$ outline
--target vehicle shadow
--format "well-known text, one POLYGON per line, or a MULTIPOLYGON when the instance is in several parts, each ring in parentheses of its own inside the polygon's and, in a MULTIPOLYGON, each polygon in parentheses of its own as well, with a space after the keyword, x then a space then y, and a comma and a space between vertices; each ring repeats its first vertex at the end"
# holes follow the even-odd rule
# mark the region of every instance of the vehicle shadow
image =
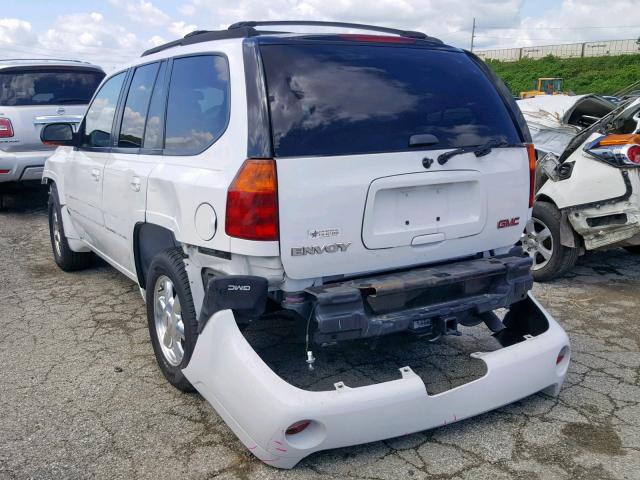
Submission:
POLYGON ((48 186, 35 183, 31 184, 7 187, 3 188, 0 183, 0 215, 10 213, 27 213, 47 209, 48 186))

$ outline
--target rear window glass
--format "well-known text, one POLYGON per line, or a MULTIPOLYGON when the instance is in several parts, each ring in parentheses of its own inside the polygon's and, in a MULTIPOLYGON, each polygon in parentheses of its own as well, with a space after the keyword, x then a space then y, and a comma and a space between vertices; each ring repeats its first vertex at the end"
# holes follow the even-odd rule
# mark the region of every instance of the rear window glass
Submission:
POLYGON ((409 150, 409 138, 416 134, 433 134, 440 141, 429 149, 453 148, 481 145, 493 139, 515 144, 521 141, 512 120, 497 91, 479 68, 465 54, 420 48, 368 45, 305 44, 301 45, 262 45, 261 50, 265 70, 272 124, 273 142, 276 156, 335 155, 409 150))
POLYGON ((95 90, 105 75, 101 72, 82 70, 56 69, 40 69, 36 70, 0 72, 0 106, 50 105, 77 104, 88 104, 95 90))

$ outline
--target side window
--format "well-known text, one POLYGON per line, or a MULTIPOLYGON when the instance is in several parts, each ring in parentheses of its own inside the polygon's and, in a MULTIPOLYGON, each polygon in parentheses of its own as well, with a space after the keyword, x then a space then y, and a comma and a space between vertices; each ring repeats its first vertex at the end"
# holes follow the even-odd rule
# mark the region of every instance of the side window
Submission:
POLYGON ((163 122, 166 103, 166 83, 165 76, 167 63, 163 63, 158 74, 151 100, 148 112, 143 146, 147 149, 160 149, 164 148, 163 139, 163 130, 164 126, 163 122))
POLYGON ((135 71, 129 90, 125 104, 121 127, 118 140, 118 147, 125 148, 137 148, 141 147, 147 112, 152 91, 159 65, 158 63, 138 67, 135 71))
POLYGON ((102 87, 94 99, 85 116, 85 124, 81 142, 82 147, 111 147, 111 135, 118 99, 126 73, 123 72, 109 79, 102 87))
POLYGON ((174 59, 169 89, 165 136, 165 152, 172 154, 196 154, 208 147, 222 135, 227 125, 229 113, 229 71, 226 58, 215 55, 204 55, 174 59))

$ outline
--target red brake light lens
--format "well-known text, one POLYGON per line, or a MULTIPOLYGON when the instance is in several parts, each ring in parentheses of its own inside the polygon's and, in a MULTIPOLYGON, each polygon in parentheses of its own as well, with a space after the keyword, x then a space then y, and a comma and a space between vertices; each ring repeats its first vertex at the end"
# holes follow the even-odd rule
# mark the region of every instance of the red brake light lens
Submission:
POLYGON ((311 423, 311 421, 309 420, 304 420, 295 423, 288 427, 285 432, 286 435, 294 435, 300 433, 306 429, 311 423))
POLYGON ((276 167, 274 159, 250 159, 245 161, 228 190, 226 212, 226 232, 229 236, 248 240, 267 241, 277 241, 279 238, 276 167))
POLYGON ((0 118, 0 138, 6 138, 13 137, 14 133, 11 121, 7 118, 0 118))
POLYGON ((640 165, 640 145, 633 145, 627 150, 626 155, 630 162, 640 165))
POLYGON ((528 155, 529 168, 530 184, 529 207, 530 208, 534 207, 533 206, 535 194, 535 183, 536 161, 536 153, 535 148, 533 144, 526 144, 527 151, 528 155))

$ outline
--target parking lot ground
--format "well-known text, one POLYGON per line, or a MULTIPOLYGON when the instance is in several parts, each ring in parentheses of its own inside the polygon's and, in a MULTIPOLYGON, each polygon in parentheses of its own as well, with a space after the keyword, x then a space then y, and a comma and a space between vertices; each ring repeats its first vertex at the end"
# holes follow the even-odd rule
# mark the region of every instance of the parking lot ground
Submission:
MULTIPOLYGON (((570 277, 534 288, 537 297, 566 329, 572 341, 572 361, 566 384, 558 399, 539 394, 492 412, 430 431, 375 443, 313 454, 291 471, 276 470, 259 462, 246 450, 208 404, 196 394, 181 394, 167 383, 156 366, 148 336, 144 304, 135 285, 103 262, 84 272, 64 273, 53 264, 48 236, 44 192, 32 192, 20 199, 9 199, 0 217, 0 322, 0 479, 151 478, 267 479, 271 478, 438 479, 640 479, 640 258, 619 250, 584 256, 570 277)), ((482 368, 467 357, 474 350, 496 348, 483 328, 466 329, 463 337, 449 337, 434 345, 421 340, 400 338, 342 351, 335 349, 318 352, 315 372, 306 371, 303 346, 290 339, 291 322, 274 318, 250 328, 246 335, 267 361, 285 378, 311 389, 321 389, 341 379, 350 385, 386 380, 405 362, 418 368, 430 392, 441 391, 482 375, 482 368)))

